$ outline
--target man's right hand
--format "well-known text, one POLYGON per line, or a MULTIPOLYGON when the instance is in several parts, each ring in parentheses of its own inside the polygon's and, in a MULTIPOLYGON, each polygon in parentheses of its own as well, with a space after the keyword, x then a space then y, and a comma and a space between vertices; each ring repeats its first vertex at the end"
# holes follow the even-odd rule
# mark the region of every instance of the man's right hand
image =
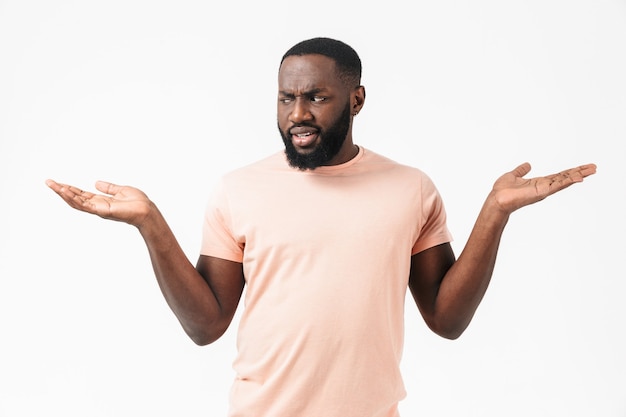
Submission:
POLYGON ((95 185, 96 189, 105 194, 95 194, 70 185, 58 183, 48 178, 45 183, 62 198, 68 205, 77 210, 97 215, 103 218, 128 223, 137 227, 141 226, 150 212, 155 208, 153 204, 141 190, 128 186, 122 186, 98 180, 95 185))

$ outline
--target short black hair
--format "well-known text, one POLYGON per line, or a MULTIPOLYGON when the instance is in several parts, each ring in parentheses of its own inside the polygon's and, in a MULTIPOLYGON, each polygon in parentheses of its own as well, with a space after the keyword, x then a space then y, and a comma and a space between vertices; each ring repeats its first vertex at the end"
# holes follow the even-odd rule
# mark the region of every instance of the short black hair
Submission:
POLYGON ((345 43, 338 40, 325 37, 317 37, 311 39, 305 40, 298 43, 289 49, 283 56, 281 60, 281 65, 286 58, 290 56, 300 56, 312 54, 317 54, 326 56, 334 60, 338 69, 340 78, 350 87, 355 87, 360 85, 362 66, 360 58, 354 49, 345 43))

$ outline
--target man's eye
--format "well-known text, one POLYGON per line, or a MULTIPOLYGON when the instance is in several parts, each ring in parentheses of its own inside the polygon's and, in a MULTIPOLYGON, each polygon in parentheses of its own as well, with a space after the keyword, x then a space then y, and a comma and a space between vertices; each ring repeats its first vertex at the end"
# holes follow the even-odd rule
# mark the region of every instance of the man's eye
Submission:
POLYGON ((326 100, 326 97, 317 96, 313 96, 311 99, 311 101, 316 102, 322 102, 326 100))
POLYGON ((279 101, 284 104, 287 104, 291 102, 293 100, 290 98, 280 98, 279 101))

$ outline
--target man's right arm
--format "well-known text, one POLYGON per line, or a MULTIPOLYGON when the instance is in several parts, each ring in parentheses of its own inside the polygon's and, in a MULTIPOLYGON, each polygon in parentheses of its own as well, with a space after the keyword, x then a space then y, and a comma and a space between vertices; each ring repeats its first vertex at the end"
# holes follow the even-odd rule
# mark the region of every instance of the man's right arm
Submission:
POLYGON ((139 229, 148 249, 157 281, 169 306, 177 317, 188 336, 198 345, 205 345, 211 343, 221 337, 230 324, 237 308, 244 287, 243 264, 218 258, 200 255, 195 269, 182 250, 165 220, 155 208, 154 218, 146 221, 139 229))
POLYGON ((76 187, 48 180, 46 184, 74 209, 96 215, 106 219, 124 222, 136 226, 146 243, 159 286, 168 304, 180 322, 185 331, 196 344, 205 345, 217 340, 227 329, 237 308, 244 286, 243 269, 241 263, 201 255, 195 268, 182 250, 169 226, 156 206, 145 194, 136 188, 103 182, 98 182, 95 187, 104 194, 96 194, 81 190, 76 187))

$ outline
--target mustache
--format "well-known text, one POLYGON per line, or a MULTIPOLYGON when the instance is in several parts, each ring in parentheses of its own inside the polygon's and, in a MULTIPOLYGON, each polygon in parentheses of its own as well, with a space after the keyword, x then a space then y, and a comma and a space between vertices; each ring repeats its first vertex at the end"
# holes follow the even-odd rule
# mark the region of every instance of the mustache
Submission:
POLYGON ((291 130, 295 128, 303 127, 307 127, 315 129, 319 131, 323 130, 318 126, 312 123, 303 122, 303 123, 294 124, 290 126, 287 130, 288 133, 291 133, 291 130))

